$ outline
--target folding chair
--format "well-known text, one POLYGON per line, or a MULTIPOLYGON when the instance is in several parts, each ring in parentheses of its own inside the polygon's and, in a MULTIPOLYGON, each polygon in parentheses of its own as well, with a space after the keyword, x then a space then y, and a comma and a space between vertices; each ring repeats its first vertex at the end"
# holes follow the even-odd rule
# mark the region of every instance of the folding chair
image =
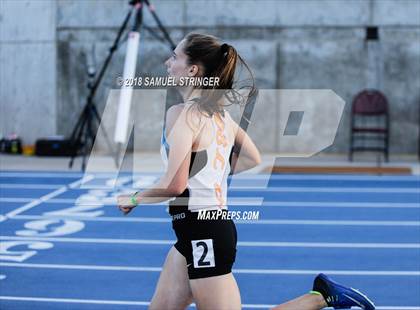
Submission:
POLYGON ((349 160, 352 161, 354 152, 369 151, 374 151, 383 153, 386 162, 388 162, 389 156, 389 121, 388 102, 385 96, 378 90, 368 89, 369 90, 364 90, 357 94, 352 103, 350 143, 349 160))

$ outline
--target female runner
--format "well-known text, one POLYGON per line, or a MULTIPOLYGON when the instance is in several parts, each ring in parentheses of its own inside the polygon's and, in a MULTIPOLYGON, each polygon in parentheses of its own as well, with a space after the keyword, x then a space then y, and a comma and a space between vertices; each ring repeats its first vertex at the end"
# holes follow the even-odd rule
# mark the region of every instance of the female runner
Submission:
MULTIPOLYGON (((149 310, 184 309, 194 301, 198 309, 205 310, 241 309, 241 299, 238 287, 232 272, 232 266, 235 260, 237 236, 234 222, 219 215, 226 213, 227 177, 229 173, 237 173, 254 167, 261 162, 259 151, 246 132, 239 127, 223 107, 227 97, 225 90, 232 90, 236 66, 240 63, 249 69, 234 47, 226 43, 222 44, 217 38, 206 34, 189 33, 178 45, 169 59, 165 62, 169 76, 180 82, 183 78, 206 77, 218 78, 218 85, 203 87, 185 86, 177 87, 185 102, 171 107, 167 112, 162 139, 162 154, 166 167, 166 172, 155 185, 145 191, 131 195, 119 195, 118 200, 118 207, 124 214, 128 214, 138 205, 144 203, 158 203, 175 197, 169 204, 169 212, 172 217, 172 226, 178 240, 168 253, 149 310), (219 214, 218 219, 203 220, 198 218, 199 210, 219 214), (236 151, 240 149, 240 158, 236 151)), ((273 308, 277 310, 313 310, 331 306, 337 308, 350 308, 355 305, 370 310, 375 309, 373 303, 365 296, 356 290, 343 286, 320 274, 315 278, 313 290, 302 296, 273 308)))

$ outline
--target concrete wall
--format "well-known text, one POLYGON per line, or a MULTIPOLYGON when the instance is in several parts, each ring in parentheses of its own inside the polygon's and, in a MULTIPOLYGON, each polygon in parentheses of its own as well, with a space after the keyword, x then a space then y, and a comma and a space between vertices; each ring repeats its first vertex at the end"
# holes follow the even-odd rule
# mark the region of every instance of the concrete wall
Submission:
MULTIPOLYGON (((236 47, 253 69, 259 86, 263 88, 303 89, 308 88, 323 88, 332 89, 347 102, 334 145, 328 148, 327 152, 347 153, 349 137, 349 114, 351 100, 358 91, 373 84, 384 92, 389 99, 391 112, 391 153, 413 153, 417 152, 420 96, 420 7, 419 1, 403 0, 354 0, 350 1, 328 0, 264 0, 256 1, 230 0, 224 1, 188 0, 153 0, 161 21, 169 28, 171 37, 177 42, 188 32, 194 30, 210 33, 222 38, 236 47), (379 26, 380 42, 373 51, 365 41, 365 28, 369 25, 379 26)), ((25 44, 35 45, 34 36, 30 35, 30 44, 25 37, 16 41, 20 34, 33 29, 23 26, 12 26, 13 22, 4 17, 0 20, 2 32, 11 38, 0 37, 0 46, 2 81, 12 72, 21 72, 22 78, 29 79, 29 89, 19 94, 10 90, 19 84, 12 81, 13 87, 1 86, 1 103, 8 114, 29 105, 27 97, 42 111, 55 112, 48 118, 26 114, 22 118, 31 116, 34 125, 29 128, 21 122, 16 128, 6 121, 3 131, 17 130, 29 144, 40 134, 69 134, 82 108, 87 93, 84 54, 94 49, 98 65, 102 62, 128 9, 127 0, 108 0, 88 1, 66 0, 40 2, 41 1, 19 1, 19 5, 6 1, 1 10, 17 17, 23 4, 39 7, 39 13, 32 14, 30 25, 36 24, 36 37, 40 35, 39 58, 24 48, 25 44), (23 63, 34 66, 29 74, 17 60, 8 61, 10 55, 18 55, 20 50, 23 63), (37 91, 38 85, 45 75, 49 78, 47 91, 37 91), (12 99, 16 108, 10 108, 12 99)), ((168 48, 145 31, 141 44, 139 56, 138 75, 162 75, 165 71, 163 63, 168 55, 168 48)), ((276 105, 265 104, 263 113, 258 113, 255 122, 259 127, 251 133, 263 151, 277 152, 281 134, 276 131, 279 109, 276 105)), ((114 79, 122 73, 125 49, 124 44, 115 55, 96 97, 97 106, 102 112, 110 88, 117 88, 114 79)), ((145 24, 157 30, 148 11, 145 15, 145 24)), ((141 123, 138 131, 141 135, 151 135, 141 123)), ((150 150, 156 150, 156 144, 145 142, 144 147, 150 150)), ((141 136, 141 141, 147 141, 146 136, 141 136)))
POLYGON ((54 0, 23 1, 3 0, 0 3, 0 90, 1 122, 1 134, 17 133, 22 137, 25 143, 34 143, 35 139, 42 136, 55 134, 57 130, 56 122, 57 118, 57 101, 56 90, 57 80, 56 61, 57 57, 56 52, 56 4, 54 0))

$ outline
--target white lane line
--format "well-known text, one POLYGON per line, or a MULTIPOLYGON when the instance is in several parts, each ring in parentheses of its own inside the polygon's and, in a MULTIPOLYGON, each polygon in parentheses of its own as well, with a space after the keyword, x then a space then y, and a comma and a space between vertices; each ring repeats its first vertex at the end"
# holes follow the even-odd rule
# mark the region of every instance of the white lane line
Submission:
POLYGON ((25 268, 42 269, 56 269, 79 270, 85 270, 108 271, 119 271, 142 272, 159 272, 163 269, 160 267, 148 267, 140 266, 136 267, 122 266, 84 265, 55 264, 42 264, 20 263, 8 263, 0 262, 1 267, 25 268))
MULTIPOLYGON (((0 183, 0 188, 13 189, 54 189, 58 188, 62 186, 66 186, 66 184, 47 184, 13 183, 0 183)), ((81 190, 99 189, 100 190, 132 190, 134 191, 139 189, 137 187, 133 187, 117 185, 113 186, 103 185, 83 185, 83 189, 82 187, 81 190)))
POLYGON ((420 307, 418 306, 376 306, 375 309, 380 310, 420 310, 420 307))
POLYGON ((14 220, 30 220, 58 218, 59 219, 71 219, 84 221, 101 222, 139 222, 162 223, 166 223, 171 222, 171 218, 169 216, 164 218, 154 217, 130 217, 132 218, 124 217, 86 217, 66 215, 65 216, 55 215, 18 215, 11 218, 14 220))
POLYGON ((0 183, 0 188, 15 189, 56 189, 62 187, 67 185, 65 184, 35 184, 17 183, 0 183))
MULTIPOLYGON (((289 220, 274 219, 270 220, 260 220, 250 221, 242 220, 234 221, 238 224, 267 225, 308 225, 331 226, 385 226, 408 227, 420 227, 420 221, 363 221, 341 220, 289 220)), ((167 217, 98 217, 94 218, 90 217, 71 216, 49 215, 44 216, 40 215, 18 215, 11 217, 11 219, 18 220, 31 220, 40 219, 59 218, 74 219, 86 221, 101 222, 139 222, 162 223, 171 222, 171 218, 167 217)))
MULTIPOLYGON (((239 241, 237 246, 252 247, 269 247, 318 248, 351 248, 392 249, 420 249, 420 243, 336 243, 314 242, 270 242, 248 241, 239 241)), ((173 245, 176 240, 146 239, 124 239, 102 238, 79 238, 57 237, 32 237, 10 236, 0 236, 0 240, 35 241, 57 242, 74 243, 87 243, 110 244, 124 244, 159 245, 173 245)))
POLYGON ((17 301, 45 302, 68 303, 92 304, 111 305, 118 305, 141 306, 147 306, 151 303, 144 301, 133 301, 111 300, 105 300, 87 299, 53 298, 32 297, 14 296, 0 296, 0 300, 17 301))
POLYGON ((402 203, 372 202, 310 202, 312 201, 306 202, 301 202, 297 201, 285 202, 269 201, 263 203, 263 207, 266 206, 292 207, 330 208, 391 208, 420 208, 420 203, 402 203))
POLYGON ((250 241, 246 242, 238 242, 238 246, 255 247, 287 247, 320 248, 360 248, 383 249, 420 249, 420 243, 337 243, 315 242, 254 242, 250 241))
MULTIPOLYGON (((233 200, 229 197, 229 206, 241 206, 245 207, 254 206, 262 207, 266 206, 271 207, 286 207, 319 208, 399 208, 420 208, 420 203, 398 203, 376 202, 318 202, 310 201, 306 202, 292 201, 288 202, 280 201, 268 201, 261 204, 259 202, 261 199, 256 200, 252 198, 248 199, 242 198, 237 198, 233 200)), ((19 203, 29 202, 38 198, 24 198, 0 197, 0 202, 19 203)), ((78 203, 78 205, 106 205, 115 206, 115 198, 104 199, 100 202, 94 202, 78 203)), ((43 203, 64 204, 75 204, 79 199, 66 199, 51 199, 43 203)), ((167 206, 167 203, 161 203, 157 204, 147 204, 145 205, 162 206, 167 206)))
POLYGON ((34 200, 16 209, 9 212, 5 215, 4 220, 8 219, 6 218, 11 218, 16 215, 20 213, 24 212, 48 200, 63 193, 67 191, 67 187, 62 187, 52 192, 34 200))
MULTIPOLYGON (((271 309, 274 307, 278 306, 279 305, 271 304, 242 304, 241 306, 241 310, 242 308, 261 309, 271 309)), ((420 310, 420 308, 414 308, 396 307, 389 307, 391 308, 383 307, 375 307, 376 310, 420 310)), ((335 309, 330 307, 326 307, 321 309, 329 310, 333 310, 335 309)), ((191 305, 194 307, 195 307, 195 305, 191 305)))
MULTIPOLYGON (((331 193, 409 193, 420 194, 420 188, 408 188, 390 187, 386 188, 374 187, 297 187, 273 187, 237 186, 233 186, 229 188, 230 191, 247 192, 251 191, 253 192, 257 191, 270 192, 308 192, 331 193)), ((15 189, 54 189, 67 185, 65 184, 40 184, 8 183, 0 183, 0 188, 15 189)), ((82 190, 92 189, 113 190, 117 189, 122 190, 134 190, 134 187, 126 186, 117 186, 95 185, 85 185, 82 190)))
POLYGON ((340 275, 347 276, 416 276, 416 277, 420 276, 420 271, 382 271, 344 270, 293 270, 271 269, 233 269, 233 273, 250 274, 269 274, 293 275, 315 275, 321 272, 321 271, 326 274, 334 276, 340 275))
POLYGON ((82 177, 85 175, 82 173, 78 173, 58 172, 7 172, 0 172, 0 177, 17 177, 15 178, 24 177, 35 177, 56 178, 60 178, 58 177, 65 178, 73 178, 77 179, 82 177))
POLYGON ((81 179, 73 182, 68 185, 63 186, 59 188, 54 191, 34 200, 20 207, 5 214, 4 218, 2 221, 6 220, 7 218, 11 218, 36 206, 51 199, 52 198, 57 196, 65 192, 69 189, 73 189, 80 185, 93 179, 94 179, 94 175, 87 175, 81 179))
MULTIPOLYGON (((150 302, 146 301, 133 301, 111 300, 85 299, 63 298, 50 298, 38 297, 16 296, 0 296, 0 300, 15 301, 45 302, 65 303, 88 304, 113 305, 138 306, 149 306, 150 302)), ((379 310, 420 310, 420 307, 414 306, 377 306, 376 309, 379 310)), ((277 306, 273 304, 242 304, 242 308, 251 308, 268 309, 277 306)), ((190 307, 195 307, 195 304, 191 304, 190 307)), ((327 309, 334 309, 332 308, 324 308, 327 309)))
MULTIPOLYGON (((358 276, 420 276, 420 271, 392 271, 352 270, 312 270, 290 269, 233 269, 233 273, 248 274, 287 275, 315 275, 321 272, 331 275, 358 276)), ((160 267, 130 266, 91 265, 63 264, 44 264, 22 263, 0 263, 1 267, 25 268, 42 269, 58 269, 81 270, 113 271, 149 272, 159 272, 163 269, 160 267)))
MULTIPOLYGON (((57 172, 0 172, 0 177, 6 177, 21 178, 25 177, 40 178, 72 178, 76 179, 84 177, 87 174, 83 173, 79 173, 57 172)), ((98 172, 100 173, 90 173, 97 179, 106 179, 118 177, 118 173, 104 173, 98 172)), ((157 177, 163 174, 161 173, 153 173, 137 174, 133 174, 127 173, 126 176, 135 177, 139 177, 150 176, 157 177)))
POLYGON ((32 197, 34 198, 22 198, 4 197, 0 197, 0 202, 11 203, 23 203, 30 202, 38 198, 32 197))
POLYGON ((237 191, 253 191, 276 192, 295 192, 305 192, 328 193, 409 193, 420 194, 420 188, 397 188, 391 187, 387 188, 369 187, 306 187, 270 187, 265 188, 245 187, 238 187, 228 188, 237 191))
MULTIPOLYGON (((416 175, 383 175, 379 176, 371 175, 338 175, 330 174, 332 175, 296 174, 275 174, 271 175, 267 174, 247 174, 243 174, 234 176, 233 179, 244 180, 268 180, 266 179, 275 180, 334 180, 377 181, 381 182, 385 181, 420 181, 420 176, 416 175)), ((49 178, 47 177, 55 178, 59 177, 68 178, 72 177, 77 178, 81 177, 85 174, 79 173, 57 172, 0 172, 0 177, 42 177, 49 178)), ((127 175, 132 175, 133 177, 152 176, 159 176, 163 174, 159 173, 136 173, 132 174, 128 173, 127 175)), ((95 178, 108 178, 115 177, 116 173, 95 173, 95 178)))
POLYGON ((239 224, 268 225, 304 225, 333 226, 383 226, 406 227, 420 227, 420 221, 372 221, 362 220, 358 221, 346 220, 289 220, 274 219, 270 220, 263 220, 247 221, 245 220, 235 221, 239 224))
POLYGON ((420 176, 416 175, 402 175, 398 176, 384 175, 380 176, 368 175, 340 175, 328 174, 322 175, 306 174, 283 174, 272 174, 274 175, 260 174, 251 175, 247 174, 236 178, 242 179, 257 180, 265 180, 269 178, 272 180, 339 180, 362 181, 415 181, 420 182, 420 176))

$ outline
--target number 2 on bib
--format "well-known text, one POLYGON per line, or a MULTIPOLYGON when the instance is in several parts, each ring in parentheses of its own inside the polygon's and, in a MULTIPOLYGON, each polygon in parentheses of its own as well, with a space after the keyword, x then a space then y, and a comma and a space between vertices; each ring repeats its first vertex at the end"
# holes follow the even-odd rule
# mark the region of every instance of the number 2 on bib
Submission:
POLYGON ((192 245, 193 255, 194 268, 204 268, 215 267, 215 263, 213 245, 213 240, 211 239, 204 239, 200 240, 193 240, 191 241, 192 245))

